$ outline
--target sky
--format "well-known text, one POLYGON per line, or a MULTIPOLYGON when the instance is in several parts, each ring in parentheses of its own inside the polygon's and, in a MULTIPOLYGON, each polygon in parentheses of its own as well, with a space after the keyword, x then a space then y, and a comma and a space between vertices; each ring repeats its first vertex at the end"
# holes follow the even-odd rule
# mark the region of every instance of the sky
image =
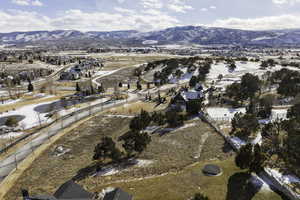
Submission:
POLYGON ((192 25, 233 28, 251 30, 263 30, 293 28, 300 28, 300 0, 0 0, 0 32, 4 33, 18 31, 58 30, 101 31, 130 30, 147 31, 158 30, 170 27, 192 25))

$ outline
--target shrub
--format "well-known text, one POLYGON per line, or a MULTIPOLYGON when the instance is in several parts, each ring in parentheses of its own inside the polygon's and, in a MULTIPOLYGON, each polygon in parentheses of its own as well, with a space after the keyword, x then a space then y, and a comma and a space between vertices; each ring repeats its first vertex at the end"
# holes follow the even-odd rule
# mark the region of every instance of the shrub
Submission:
POLYGON ((10 117, 6 120, 5 125, 10 127, 14 127, 18 125, 18 121, 16 117, 10 117))

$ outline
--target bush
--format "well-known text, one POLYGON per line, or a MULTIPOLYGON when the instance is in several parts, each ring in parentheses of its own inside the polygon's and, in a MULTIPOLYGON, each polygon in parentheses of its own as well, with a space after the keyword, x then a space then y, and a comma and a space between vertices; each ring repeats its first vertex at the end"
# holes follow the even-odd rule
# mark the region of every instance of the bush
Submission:
POLYGON ((194 197, 193 196, 192 200, 209 200, 209 198, 203 194, 199 193, 196 193, 194 197))
POLYGON ((10 117, 6 120, 5 125, 10 127, 14 127, 18 125, 18 121, 16 117, 10 117))
POLYGON ((184 123, 184 117, 176 112, 174 111, 168 111, 166 114, 166 120, 170 127, 178 127, 183 125, 184 123))

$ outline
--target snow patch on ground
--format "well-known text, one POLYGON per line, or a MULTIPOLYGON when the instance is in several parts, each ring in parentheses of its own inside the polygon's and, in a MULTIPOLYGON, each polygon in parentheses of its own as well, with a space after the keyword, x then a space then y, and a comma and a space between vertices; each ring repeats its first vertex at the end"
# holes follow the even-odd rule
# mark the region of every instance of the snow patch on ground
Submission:
POLYGON ((189 82, 192 76, 197 76, 199 74, 198 70, 197 70, 193 72, 189 72, 187 71, 187 67, 179 69, 184 73, 180 78, 175 77, 172 75, 169 76, 169 82, 173 84, 179 83, 180 84, 186 83, 189 82))
POLYGON ((300 183, 300 178, 297 177, 293 175, 284 175, 277 170, 275 169, 266 168, 266 171, 272 174, 273 178, 274 177, 281 182, 285 184, 298 183, 300 183))
POLYGON ((265 182, 263 179, 256 175, 252 175, 251 179, 250 180, 251 183, 257 188, 261 190, 268 191, 272 191, 270 187, 270 183, 265 182))
POLYGON ((242 113, 246 113, 246 109, 244 108, 235 108, 237 109, 231 108, 225 108, 217 107, 213 107, 211 108, 207 108, 207 112, 210 117, 215 120, 220 121, 229 121, 233 118, 235 114, 240 112, 242 113))
POLYGON ((187 128, 196 126, 198 124, 196 123, 188 123, 190 124, 185 124, 185 125, 175 130, 182 130, 187 128))
POLYGON ((278 119, 287 119, 287 109, 272 109, 271 117, 272 121, 274 121, 278 119))
POLYGON ((256 137, 252 142, 251 140, 251 144, 256 145, 257 144, 261 145, 262 143, 262 137, 261 132, 259 132, 256 137))
POLYGON ((142 43, 146 45, 156 44, 159 42, 155 40, 146 40, 142 42, 142 43))
POLYGON ((155 162, 151 160, 146 160, 138 159, 137 162, 136 166, 139 167, 146 167, 152 164, 153 163, 155 162))
POLYGON ((20 99, 12 100, 14 99, 11 99, 3 101, 3 104, 1 100, 0 103, 1 101, 0 106, 4 106, 16 103, 22 101, 20 99))
POLYGON ((130 115, 114 115, 110 114, 112 115, 104 115, 105 117, 109 117, 114 118, 112 117, 126 118, 134 118, 134 116, 130 115))
POLYGON ((192 127, 197 125, 197 123, 188 123, 190 124, 186 124, 180 127, 176 128, 165 128, 159 131, 162 132, 166 132, 177 131, 182 130, 187 128, 192 127))
POLYGON ((277 65, 271 68, 266 70, 260 69, 260 63, 258 62, 248 62, 244 63, 240 62, 236 62, 237 67, 234 71, 230 71, 228 68, 228 64, 221 62, 220 63, 214 64, 211 65, 210 73, 208 74, 207 78, 211 80, 216 82, 216 87, 219 87, 225 89, 226 87, 234 82, 238 82, 240 81, 242 76, 247 73, 251 73, 260 77, 264 74, 267 70, 272 72, 285 68, 292 70, 299 71, 300 69, 293 67, 282 67, 281 65, 277 65), (222 80, 218 82, 218 77, 221 73, 223 76, 222 80))
POLYGON ((51 118, 50 120, 47 116, 47 113, 39 113, 35 111, 34 110, 35 107, 51 103, 56 102, 55 101, 51 101, 47 102, 38 104, 29 105, 21 107, 15 110, 13 110, 3 113, 0 114, 0 118, 14 115, 21 115, 26 117, 18 123, 20 125, 26 129, 27 129, 40 125, 40 121, 42 124, 46 122, 51 122, 51 118))
POLYGON ((0 135, 0 139, 7 139, 19 137, 20 136, 25 134, 22 132, 11 132, 9 133, 8 133, 0 135))
POLYGON ((234 146, 238 148, 239 149, 244 145, 246 145, 246 142, 237 137, 230 137, 231 142, 235 145, 234 146))
POLYGON ((96 78, 100 78, 111 74, 116 72, 117 71, 119 70, 114 70, 110 71, 99 71, 92 75, 95 77, 96 76, 101 76, 96 78))
POLYGON ((152 164, 155 161, 150 160, 146 160, 139 159, 135 160, 130 160, 129 163, 130 161, 129 165, 124 167, 120 166, 114 167, 116 166, 110 166, 103 169, 95 174, 94 176, 109 176, 120 173, 121 172, 125 170, 129 170, 130 168, 135 166, 136 167, 146 167, 152 164))

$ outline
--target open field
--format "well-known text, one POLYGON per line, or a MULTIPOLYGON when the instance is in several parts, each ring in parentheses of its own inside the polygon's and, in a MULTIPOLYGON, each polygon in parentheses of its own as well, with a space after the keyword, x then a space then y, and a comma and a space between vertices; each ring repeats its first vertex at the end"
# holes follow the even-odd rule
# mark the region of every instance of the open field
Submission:
POLYGON ((53 70, 60 68, 60 66, 53 65, 38 61, 37 61, 32 64, 28 63, 29 62, 13 63, 8 62, 6 63, 1 63, 0 65, 0 69, 3 70, 9 71, 12 70, 17 70, 17 71, 33 69, 38 69, 42 68, 47 69, 55 69, 53 70))
MULTIPOLYGON (((89 177, 95 172, 95 164, 91 159, 94 147, 100 140, 104 136, 112 136, 115 140, 121 135, 125 133, 128 129, 129 118, 119 117, 105 117, 100 115, 62 137, 39 157, 25 172, 18 180, 16 184, 7 195, 4 199, 11 200, 20 197, 20 188, 30 188, 31 194, 52 194, 61 184, 70 179, 76 177, 84 187, 93 192, 99 192, 104 188, 108 186, 118 186, 134 195, 136 200, 143 199, 186 199, 198 191, 202 191, 208 194, 213 194, 211 198, 224 196, 228 195, 228 191, 236 191, 229 185, 227 186, 229 179, 236 179, 236 174, 240 172, 234 164, 232 157, 233 152, 228 147, 221 136, 211 130, 208 126, 197 119, 189 120, 186 125, 170 132, 162 134, 156 133, 152 135, 152 141, 146 150, 138 158, 149 162, 149 164, 142 166, 134 166, 117 173, 110 176, 89 177), (213 178, 209 177, 204 177, 201 172, 201 167, 206 163, 217 163, 222 167, 224 172, 222 176, 213 178), (60 156, 56 156, 56 149, 59 145, 70 151, 60 156), (154 177, 163 173, 165 176, 154 177), (151 177, 147 179, 142 179, 145 177, 151 177), (122 183, 124 179, 127 183, 122 183)), ((271 192, 260 192, 253 198, 254 200, 267 199, 280 199, 277 195, 271 192)))
POLYGON ((91 57, 98 58, 102 58, 106 61, 104 65, 104 70, 109 70, 118 69, 122 67, 131 66, 138 65, 136 64, 141 64, 158 60, 161 60, 170 58, 175 57, 179 57, 174 55, 154 54, 145 55, 143 54, 114 54, 116 55, 108 54, 90 54, 91 57))
POLYGON ((247 174, 239 170, 235 165, 232 158, 224 161, 216 161, 202 162, 189 166, 177 173, 171 173, 164 176, 160 176, 151 178, 126 182, 109 183, 102 185, 98 185, 96 181, 92 187, 87 189, 100 190, 109 187, 119 187, 133 195, 136 200, 182 200, 191 198, 196 192, 202 192, 208 196, 211 200, 281 200, 280 196, 273 192, 267 191, 256 192, 260 189, 256 189, 250 184, 246 184, 249 177, 247 174), (223 171, 223 175, 216 177, 208 177, 203 175, 201 170, 206 163, 212 164, 216 164, 222 167, 223 171), (242 187, 245 183, 246 187, 242 187))
POLYGON ((134 76, 134 72, 135 68, 131 67, 127 67, 129 68, 125 68, 118 71, 109 76, 107 76, 97 79, 98 84, 99 83, 103 83, 103 86, 106 88, 112 88, 116 86, 120 82, 124 83, 125 85, 129 80, 132 82, 136 82, 138 77, 134 76))
POLYGON ((108 135, 116 137, 127 131, 128 118, 106 118, 99 116, 81 126, 75 131, 70 132, 60 139, 37 159, 33 164, 18 180, 16 185, 5 199, 15 199, 20 196, 20 188, 25 188, 30 186, 30 191, 36 194, 45 193, 50 193, 55 191, 59 185, 76 175, 77 171, 85 167, 92 162, 92 156, 94 147, 104 135, 108 135), (57 157, 54 154, 55 148, 61 145, 67 149, 71 149, 71 151, 63 156, 57 157), (48 181, 44 182, 46 178, 48 181))
MULTIPOLYGON (((28 189, 32 195, 39 194, 52 194, 60 185, 72 178, 92 192, 99 192, 108 187, 119 187, 133 195, 135 200, 188 200, 197 192, 202 192, 207 195, 213 200, 278 200, 282 199, 278 194, 274 192, 265 184, 244 171, 239 169, 235 164, 234 159, 235 154, 221 136, 215 132, 205 123, 196 117, 186 121, 182 127, 174 128, 162 128, 150 135, 152 140, 145 151, 139 155, 137 159, 132 162, 112 163, 105 163, 101 172, 95 171, 99 166, 92 159, 94 148, 101 140, 102 136, 110 136, 116 141, 129 130, 128 125, 131 117, 139 113, 141 109, 151 112, 166 109, 167 104, 158 105, 154 102, 137 101, 113 108, 86 122, 57 140, 47 149, 37 156, 31 165, 18 179, 15 184, 6 195, 5 200, 11 200, 20 199, 20 188, 28 189), (221 176, 215 177, 204 176, 201 170, 205 164, 215 164, 220 166, 223 172, 221 176), (65 150, 62 154, 59 149, 65 150)), ((110 71, 121 68, 122 69, 102 78, 98 78, 97 82, 103 83, 105 88, 110 90, 120 82, 126 83, 131 81, 131 90, 136 87, 135 82, 138 78, 134 76, 135 65, 171 57, 158 56, 122 55, 110 55, 94 54, 89 56, 104 58, 105 62, 104 70, 110 71)), ((43 99, 35 99, 28 96, 28 100, 10 105, 20 107, 29 104, 41 103, 43 99), (22 103, 27 101, 27 104, 22 103)), ((210 74, 209 79, 214 79, 226 69, 223 65, 222 70, 215 66, 210 74)), ((55 83, 56 87, 75 87, 75 80, 55 83)), ((67 90, 61 90, 55 98, 68 94, 67 90)), ((90 103, 83 103, 71 107, 75 109, 90 103)), ((118 147, 123 151, 122 142, 117 142, 118 147)), ((249 69, 238 71, 240 76, 249 69)), ((16 107, 5 107, 11 110, 16 107)), ((151 98, 155 98, 157 94, 153 94, 151 98)), ((217 111, 213 116, 221 113, 217 111)), ((162 96, 167 95, 162 91, 162 96)), ((143 95, 148 91, 142 91, 143 95)), ((120 91, 128 87, 123 87, 120 91)), ((169 102, 169 96, 166 101, 169 102)))
POLYGON ((140 101, 137 101, 139 102, 129 104, 125 104, 125 105, 114 108, 107 111, 108 114, 121 115, 134 115, 139 114, 141 110, 144 110, 149 112, 162 110, 166 108, 167 106, 167 104, 160 104, 158 107, 156 103, 152 103, 140 101))
POLYGON ((52 96, 48 98, 43 98, 29 97, 27 96, 20 101, 13 104, 4 105, 0 105, 0 112, 6 112, 10 110, 16 109, 27 105, 37 104, 52 101, 58 100, 62 97, 60 96, 52 96))

